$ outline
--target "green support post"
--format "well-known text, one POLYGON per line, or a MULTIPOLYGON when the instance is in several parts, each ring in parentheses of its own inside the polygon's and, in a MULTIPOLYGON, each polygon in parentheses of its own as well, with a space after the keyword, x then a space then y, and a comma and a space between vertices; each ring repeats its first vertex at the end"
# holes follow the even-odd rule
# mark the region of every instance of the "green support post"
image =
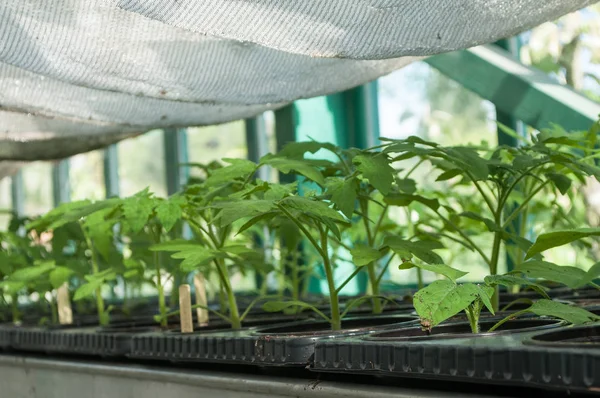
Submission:
POLYGON ((187 134, 187 129, 164 129, 164 147, 165 153, 167 193, 171 195, 179 191, 187 182, 189 178, 189 167, 181 164, 188 163, 188 157, 187 134))
POLYGON ((485 45, 465 50, 442 54, 426 59, 427 63, 455 81, 493 103, 499 111, 506 113, 528 125, 538 130, 550 127, 553 124, 557 124, 569 131, 588 130, 597 119, 600 112, 600 105, 567 86, 561 84, 546 74, 534 68, 522 64, 509 52, 494 45, 485 45))
POLYGON ((24 187, 22 170, 19 170, 16 174, 11 177, 11 204, 13 212, 19 217, 24 216, 25 210, 25 194, 24 187))
POLYGON ((52 181, 53 203, 54 207, 56 207, 62 203, 69 202, 70 200, 69 166, 69 159, 64 159, 54 164, 52 168, 52 181))
POLYGON ((120 193, 119 184, 118 161, 118 151, 117 144, 114 144, 107 147, 103 152, 103 168, 104 174, 105 196, 107 198, 114 197, 118 197, 120 193))

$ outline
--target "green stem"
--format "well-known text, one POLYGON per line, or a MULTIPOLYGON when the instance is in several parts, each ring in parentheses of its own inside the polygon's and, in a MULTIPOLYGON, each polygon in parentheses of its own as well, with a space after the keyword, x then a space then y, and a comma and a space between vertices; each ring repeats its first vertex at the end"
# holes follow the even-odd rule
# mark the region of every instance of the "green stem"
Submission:
POLYGON ((419 267, 415 267, 417 268, 416 272, 417 270, 418 288, 419 290, 424 288, 424 283, 423 278, 422 271, 419 267))
MULTIPOLYGON (((161 274, 160 253, 155 251, 153 255, 156 277, 156 283, 158 294, 159 308, 159 312, 161 319, 160 326, 164 328, 168 327, 168 321, 165 315, 167 312, 164 290, 161 278, 161 274)), ((160 230, 154 232, 154 238, 156 244, 160 243, 160 230)))
POLYGON ((19 323, 21 320, 21 315, 18 309, 18 297, 16 294, 12 294, 11 297, 11 307, 13 323, 19 323))
POLYGON ((299 300, 300 286, 298 263, 297 251, 291 254, 292 282, 292 296, 293 300, 299 300))
POLYGON ((433 210, 446 224, 450 226, 470 244, 474 250, 476 250, 487 264, 491 267, 491 263, 489 258, 487 256, 463 231, 452 222, 448 219, 443 216, 438 210, 433 210))
POLYGON ((467 171, 466 172, 467 176, 471 179, 476 188, 480 193, 487 205, 489 209, 493 212, 494 212, 494 207, 492 202, 485 193, 482 188, 473 176, 472 174, 467 171))
POLYGON ((241 329, 241 321, 236 300, 233 290, 230 283, 229 278, 228 271, 226 265, 219 259, 214 259, 217 266, 217 270, 226 294, 228 300, 229 310, 229 317, 231 321, 232 329, 241 329))
MULTIPOLYGON (((331 317, 331 324, 332 330, 341 330, 341 320, 339 308, 339 303, 337 291, 335 285, 333 271, 328 255, 323 256, 323 260, 326 276, 329 290, 331 317)), ((319 226, 321 238, 321 246, 325 252, 327 251, 328 243, 327 231, 319 226)))
POLYGON ((488 332, 492 332, 494 331, 508 321, 512 319, 514 319, 521 315, 529 312, 529 309, 523 309, 525 310, 518 311, 514 313, 509 315, 503 319, 498 322, 488 330, 488 332))
POLYGON ((509 223, 515 219, 519 214, 527 205, 539 191, 543 189, 551 180, 546 180, 530 193, 525 200, 521 203, 517 209, 515 209, 503 223, 501 229, 505 229, 509 223))
POLYGON ((470 307, 467 307, 466 314, 469 321, 472 333, 477 334, 480 332, 479 327, 478 320, 473 310, 472 306, 468 306, 470 307))
MULTIPOLYGON (((496 276, 497 272, 500 250, 501 242, 501 233, 502 232, 498 231, 494 233, 494 237, 492 251, 492 257, 490 265, 490 274, 496 276)), ((498 311, 499 307, 499 288, 496 284, 494 287, 494 292, 492 298, 492 304, 494 311, 498 311)))
MULTIPOLYGON (((368 213, 368 202, 364 200, 360 201, 361 210, 363 214, 362 218, 367 236, 368 245, 370 248, 374 248, 374 236, 371 232, 368 221, 367 217, 368 213)), ((374 296, 379 296, 379 285, 377 280, 376 269, 376 262, 372 261, 367 266, 367 270, 371 287, 371 294, 374 296)), ((373 305, 373 314, 381 314, 383 310, 381 302, 378 297, 374 297, 372 301, 373 305)), ((378 223, 383 219, 383 215, 379 219, 378 223)))
POLYGON ((363 268, 361 267, 355 267, 355 269, 349 277, 344 280, 344 281, 336 290, 338 294, 357 274, 363 270, 363 268))
MULTIPOLYGON (((105 312, 105 306, 104 301, 101 294, 101 285, 95 291, 97 311, 100 326, 107 326, 109 323, 109 316, 105 312)), ((96 254, 90 237, 85 228, 81 223, 81 230, 91 254, 92 275, 95 275, 99 273, 99 267, 96 254)))

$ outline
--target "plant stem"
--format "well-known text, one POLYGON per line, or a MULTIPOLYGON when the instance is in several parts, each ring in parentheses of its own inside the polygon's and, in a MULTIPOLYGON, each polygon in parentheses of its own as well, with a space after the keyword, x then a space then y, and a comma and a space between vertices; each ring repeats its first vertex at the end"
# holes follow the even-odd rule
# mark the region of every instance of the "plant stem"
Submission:
MULTIPOLYGON (((376 273, 376 262, 372 260, 367 266, 367 270, 371 287, 371 292, 373 296, 379 296, 379 286, 376 273)), ((371 232, 368 222, 368 202, 363 199, 360 201, 361 211, 364 213, 362 218, 367 235, 368 244, 370 248, 374 248, 374 237, 371 232)), ((381 302, 378 297, 374 297, 372 301, 373 305, 373 314, 381 314, 383 311, 382 307, 381 302)), ((383 219, 383 213, 378 222, 383 219)))
MULTIPOLYGON (((100 326, 107 326, 109 323, 109 318, 108 314, 105 314, 105 308, 104 301, 101 294, 101 286, 99 286, 95 292, 97 309, 97 313, 99 321, 100 326)), ((86 244, 91 253, 91 257, 92 275, 99 273, 99 268, 95 251, 91 239, 84 226, 85 225, 80 224, 82 232, 84 236, 86 244)))
MULTIPOLYGON (((167 311, 164 290, 162 283, 161 274, 160 253, 155 251, 153 255, 156 277, 156 284, 158 293, 159 309, 159 313, 161 317, 160 327, 165 328, 168 326, 168 321, 165 315, 167 311)), ((154 232, 154 239, 156 244, 160 243, 160 238, 161 232, 158 227, 154 232)))
MULTIPOLYGON (((331 324, 332 330, 341 330, 341 320, 339 306, 338 294, 335 285, 333 271, 328 255, 323 256, 323 261, 329 290, 331 317, 331 324)), ((321 246, 327 254, 328 243, 327 230, 319 227, 321 238, 321 246)))
POLYGON ((217 266, 217 270, 223 287, 227 296, 229 307, 229 317, 231 321, 232 329, 241 329, 241 322, 237 304, 235 296, 229 280, 228 270, 225 264, 219 259, 214 259, 217 266))
POLYGON ((21 319, 20 320, 20 315, 21 315, 18 309, 18 297, 16 294, 12 294, 11 297, 11 307, 13 323, 19 323, 21 319))
POLYGON ((469 321, 472 333, 477 334, 480 332, 479 327, 478 320, 475 315, 472 306, 468 306, 466 310, 466 314, 469 321))
POLYGON ((516 210, 512 212, 502 225, 503 230, 508 224, 516 218, 519 214, 527 205, 539 191, 543 189, 551 180, 546 180, 530 193, 527 197, 519 206, 516 210))
POLYGON ((503 319, 498 322, 488 330, 488 332, 492 332, 508 321, 517 317, 521 315, 529 312, 529 309, 523 309, 525 310, 518 311, 514 313, 509 315, 503 319))

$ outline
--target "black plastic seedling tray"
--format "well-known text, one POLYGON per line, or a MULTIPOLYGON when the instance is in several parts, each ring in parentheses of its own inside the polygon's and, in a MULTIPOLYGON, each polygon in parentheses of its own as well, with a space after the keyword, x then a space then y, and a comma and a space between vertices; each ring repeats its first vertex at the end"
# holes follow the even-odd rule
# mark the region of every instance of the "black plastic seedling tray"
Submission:
POLYGON ((415 324, 417 318, 407 315, 365 317, 345 320, 342 326, 345 330, 334 332, 328 330, 329 324, 325 322, 303 321, 260 328, 250 328, 238 331, 226 330, 202 331, 186 334, 171 332, 140 334, 133 336, 130 357, 135 358, 172 361, 177 362, 205 362, 258 365, 263 366, 306 366, 311 363, 316 342, 321 340, 368 333, 401 324, 415 324))
MULTIPOLYGON (((509 385, 593 393, 600 393, 600 326, 566 327, 559 323, 541 319, 529 319, 508 321, 505 329, 497 332, 474 335, 469 332, 469 325, 465 323, 447 324, 434 329, 435 334, 427 336, 419 327, 390 330, 365 336, 354 336, 332 340, 321 340, 316 343, 314 362, 311 370, 321 372, 419 378, 500 385, 509 385)), ((482 322, 483 331, 494 322, 482 322)))

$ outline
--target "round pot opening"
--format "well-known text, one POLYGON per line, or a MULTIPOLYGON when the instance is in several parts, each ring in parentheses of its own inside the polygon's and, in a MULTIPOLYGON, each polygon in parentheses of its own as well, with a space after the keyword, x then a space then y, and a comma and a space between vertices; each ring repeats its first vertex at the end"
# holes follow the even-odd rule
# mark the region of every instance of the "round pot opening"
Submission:
POLYGON ((586 326, 563 328, 559 330, 536 335, 527 340, 525 343, 530 344, 569 348, 596 348, 600 346, 600 326, 596 325, 589 325, 591 326, 586 326))
POLYGON ((342 321, 342 329, 338 331, 332 331, 329 323, 325 321, 317 321, 291 324, 257 330, 255 334, 268 335, 291 335, 290 337, 305 337, 340 334, 349 334, 365 332, 369 332, 375 328, 384 326, 397 325, 409 322, 416 322, 416 317, 408 315, 400 315, 396 316, 377 316, 349 318, 342 321))
MULTIPOLYGON (((274 325, 281 324, 285 322, 289 323, 302 321, 302 317, 298 318, 294 317, 287 317, 283 316, 278 319, 268 315, 264 317, 256 317, 248 318, 242 322, 242 327, 243 329, 274 325)), ((196 322, 194 325, 194 333, 202 333, 212 331, 237 331, 231 328, 231 324, 220 319, 203 326, 199 326, 196 322)), ((169 332, 181 333, 180 327, 176 326, 169 332)))
POLYGON ((421 329, 421 327, 411 327, 375 333, 368 336, 367 339, 386 340, 412 340, 419 339, 479 337, 495 335, 503 333, 509 333, 526 332, 556 327, 562 325, 561 321, 546 319, 524 319, 512 320, 505 323, 493 332, 486 332, 492 327, 501 319, 497 319, 493 321, 488 320, 480 321, 480 327, 481 333, 477 334, 472 333, 471 327, 468 322, 461 322, 438 325, 428 332, 421 329))

